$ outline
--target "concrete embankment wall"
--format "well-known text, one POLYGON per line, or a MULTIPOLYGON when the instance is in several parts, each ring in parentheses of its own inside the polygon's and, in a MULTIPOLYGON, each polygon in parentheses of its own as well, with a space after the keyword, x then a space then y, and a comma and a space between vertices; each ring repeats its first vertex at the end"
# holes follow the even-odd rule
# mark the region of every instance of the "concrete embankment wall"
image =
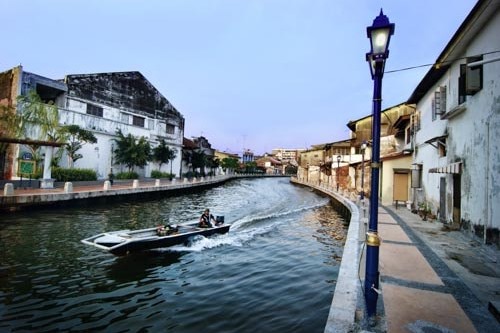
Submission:
POLYGON ((165 179, 119 180, 112 185, 108 182, 98 181, 94 182, 54 183, 54 189, 24 188, 14 183, 4 185, 4 190, 0 195, 0 211, 23 211, 30 209, 82 206, 100 204, 109 204, 121 201, 144 200, 199 191, 220 185, 232 179, 239 178, 270 177, 290 177, 281 175, 239 174, 230 174, 211 177, 176 179, 172 181, 165 179))
POLYGON ((310 187, 332 198, 333 203, 341 214, 345 218, 350 216, 348 231, 336 285, 324 333, 351 332, 355 329, 356 314, 358 301, 361 297, 361 288, 358 273, 360 263, 361 251, 363 245, 364 223, 360 216, 360 212, 357 205, 352 201, 336 192, 331 188, 301 182, 294 178, 291 178, 292 183, 310 187))

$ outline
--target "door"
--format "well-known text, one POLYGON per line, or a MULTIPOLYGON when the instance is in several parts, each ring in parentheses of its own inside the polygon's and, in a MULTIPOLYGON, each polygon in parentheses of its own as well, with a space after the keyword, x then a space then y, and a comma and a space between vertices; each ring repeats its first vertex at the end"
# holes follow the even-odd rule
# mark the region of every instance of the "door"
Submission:
POLYGON ((405 202, 408 201, 408 173, 394 173, 393 192, 393 201, 397 203, 399 201, 405 202))
POLYGON ((453 222, 459 225, 460 225, 461 219, 461 208, 460 210, 461 204, 461 174, 454 174, 453 177, 453 222))
POLYGON ((440 201, 439 214, 439 218, 441 222, 446 222, 446 178, 441 176, 440 181, 440 189, 439 187, 440 193, 440 201))

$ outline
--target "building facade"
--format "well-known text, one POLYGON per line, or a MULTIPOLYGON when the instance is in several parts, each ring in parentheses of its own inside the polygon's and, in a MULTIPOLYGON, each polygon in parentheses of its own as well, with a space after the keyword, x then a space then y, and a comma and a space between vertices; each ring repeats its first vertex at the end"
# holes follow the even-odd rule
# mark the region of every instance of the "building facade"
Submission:
MULTIPOLYGON (((126 171, 125 166, 116 164, 113 160, 117 130, 121 130, 124 135, 131 134, 136 137, 145 137, 153 148, 158 145, 160 140, 164 140, 170 148, 177 152, 172 166, 162 165, 162 171, 169 171, 171 166, 175 174, 179 176, 182 153, 182 141, 184 130, 184 118, 156 88, 140 72, 128 72, 67 75, 64 80, 54 80, 24 71, 20 66, 6 72, 17 79, 11 82, 12 95, 25 95, 32 90, 38 94, 44 103, 52 102, 57 106, 60 125, 74 124, 92 132, 97 139, 97 143, 83 145, 79 152, 83 157, 75 162, 74 167, 95 170, 99 179, 105 179, 112 172, 126 171)), ((145 167, 135 170, 140 176, 149 177, 152 170, 160 169, 156 162, 150 162, 145 167)), ((26 152, 26 147, 18 144, 11 165, 12 170, 17 170, 16 160, 26 152)), ((59 163, 63 167, 68 167, 67 158, 62 158, 59 163)), ((16 172, 12 171, 12 178, 16 178, 16 172)))
POLYGON ((460 227, 483 239, 487 243, 499 243, 500 215, 500 188, 499 183, 500 171, 500 59, 499 55, 500 43, 498 36, 500 29, 500 1, 480 1, 475 6, 441 53, 436 62, 416 88, 408 101, 417 105, 417 115, 415 122, 415 144, 414 163, 419 172, 421 187, 416 189, 417 200, 421 203, 429 206, 441 221, 460 227))

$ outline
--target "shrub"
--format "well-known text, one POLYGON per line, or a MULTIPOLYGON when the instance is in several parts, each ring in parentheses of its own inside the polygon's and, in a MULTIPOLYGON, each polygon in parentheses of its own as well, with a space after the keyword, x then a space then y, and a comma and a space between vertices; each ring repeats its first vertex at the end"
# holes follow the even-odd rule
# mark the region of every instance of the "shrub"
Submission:
POLYGON ((136 172, 132 171, 128 172, 121 172, 117 174, 115 178, 118 179, 138 179, 139 177, 139 176, 136 172))
POLYGON ((175 175, 167 172, 162 172, 158 170, 153 170, 151 173, 151 178, 159 179, 160 178, 168 178, 170 179, 175 178, 175 175))
MULTIPOLYGON (((97 180, 97 175, 95 171, 91 169, 85 169, 71 168, 71 169, 56 167, 52 167, 51 171, 51 175, 55 180, 59 182, 74 181, 93 181, 97 180)), ((43 178, 43 171, 40 170, 35 173, 32 178, 39 179, 43 178)))
POLYGON ((185 173, 184 172, 183 177, 188 178, 198 177, 199 175, 199 173, 198 172, 194 172, 190 171, 185 173))

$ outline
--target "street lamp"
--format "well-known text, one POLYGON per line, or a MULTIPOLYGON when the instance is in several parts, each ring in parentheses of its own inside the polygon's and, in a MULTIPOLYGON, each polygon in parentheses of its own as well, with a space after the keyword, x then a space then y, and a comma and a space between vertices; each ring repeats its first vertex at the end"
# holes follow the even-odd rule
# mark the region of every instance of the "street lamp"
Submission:
POLYGON ((378 202, 379 180, 380 156, 380 134, 381 112, 381 100, 382 78, 384 73, 385 61, 388 57, 389 53, 388 49, 391 35, 394 33, 395 25, 389 22, 388 17, 384 15, 381 8, 380 14, 374 20, 372 26, 367 27, 367 37, 370 38, 371 48, 370 52, 366 56, 366 60, 368 61, 374 86, 372 110, 373 114, 372 119, 372 147, 370 200, 369 221, 368 230, 366 234, 366 269, 364 291, 365 289, 365 299, 368 319, 372 320, 376 313, 376 306, 378 298, 379 278, 378 268, 380 239, 378 235, 378 202))
POLYGON ((362 161, 362 165, 361 184, 361 200, 364 200, 364 170, 365 172, 364 163, 364 159, 365 151, 367 146, 366 141, 363 141, 362 146, 361 144, 362 161))
POLYGON ((339 190, 339 168, 341 157, 341 155, 337 155, 337 160, 338 166, 336 171, 337 181, 337 193, 339 190))

